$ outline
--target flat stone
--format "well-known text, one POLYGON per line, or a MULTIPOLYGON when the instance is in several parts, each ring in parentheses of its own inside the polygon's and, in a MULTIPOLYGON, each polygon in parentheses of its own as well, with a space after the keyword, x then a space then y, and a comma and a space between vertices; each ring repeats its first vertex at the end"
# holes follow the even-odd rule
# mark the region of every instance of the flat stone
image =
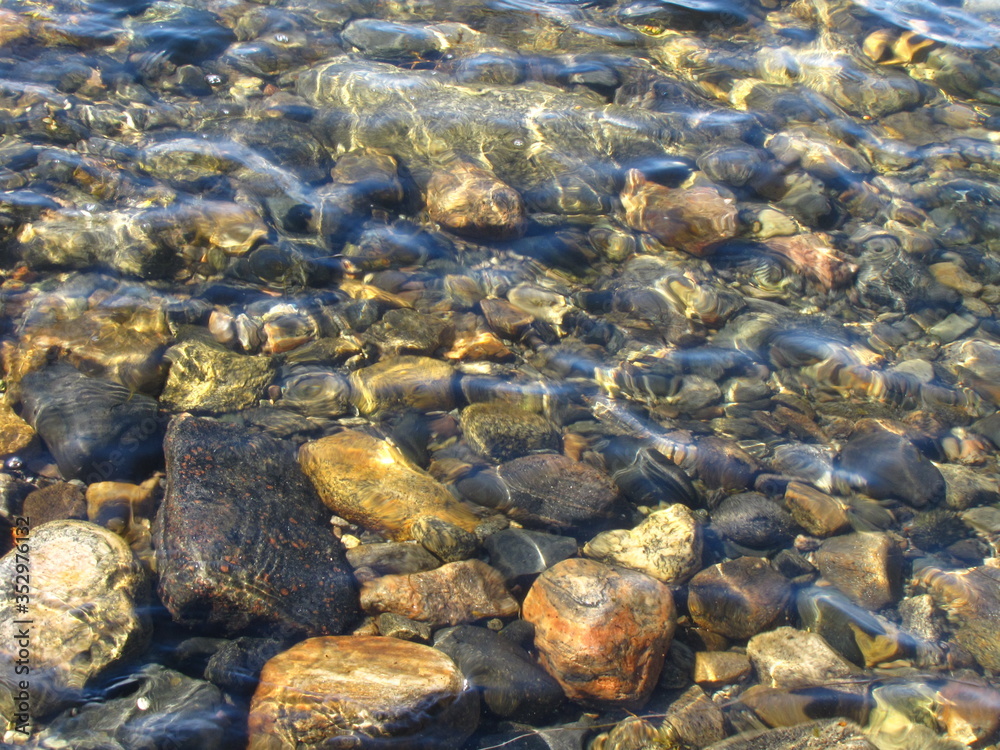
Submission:
POLYGON ((244 355, 233 352, 217 344, 195 339, 190 339, 174 345, 165 354, 171 364, 165 387, 160 397, 161 406, 172 412, 184 412, 221 413, 237 411, 256 405, 273 379, 276 369, 275 364, 269 357, 244 355))
POLYGON ((64 479, 82 479, 88 483, 99 481, 145 479, 162 460, 163 421, 159 415, 157 402, 152 398, 132 392, 120 384, 85 376, 66 363, 56 363, 26 375, 21 382, 24 417, 33 426, 54 456, 64 479))
POLYGON ((665 509, 653 512, 637 526, 630 530, 617 530, 600 533, 583 547, 583 555, 604 562, 637 570, 668 584, 683 584, 700 569, 703 549, 703 538, 700 522, 686 506, 679 504, 674 504, 665 509))
POLYGON ((9 636, 0 641, 0 713, 6 721, 12 721, 18 682, 26 678, 15 673, 20 646, 12 635, 27 627, 30 641, 27 648, 30 665, 30 713, 37 718, 80 698, 88 682, 145 649, 152 627, 142 612, 148 596, 148 581, 144 571, 125 542, 112 532, 84 521, 62 520, 28 528, 28 535, 18 535, 15 525, 15 539, 24 538, 30 563, 30 596, 27 613, 16 610, 15 584, 17 580, 18 552, 17 547, 0 560, 2 595, 0 602, 0 629, 9 636), (29 625, 15 623, 30 619, 29 625))
POLYGON ((389 575, 367 581, 361 587, 361 607, 368 615, 390 612, 436 626, 452 625, 493 617, 510 617, 518 612, 518 604, 507 590, 501 575, 487 564, 477 559, 448 563, 432 571, 403 575, 389 575))
POLYGON ((700 651, 695 653, 694 668, 692 678, 694 682, 709 689, 716 689, 723 686, 743 681, 751 673, 751 662, 746 654, 728 651, 700 651))
MULTIPOLYGON (((454 529, 454 537, 472 533, 481 521, 468 507, 456 500, 446 487, 413 463, 391 443, 355 430, 344 431, 303 445, 299 452, 299 464, 315 486, 326 506, 336 514, 369 530, 381 533, 399 542, 417 539, 414 526, 422 520, 437 520, 444 525, 443 536, 447 538, 447 529, 454 529)), ((447 545, 449 540, 444 538, 441 545, 447 545)))
POLYGON ((495 332, 509 339, 517 339, 534 320, 534 316, 514 306, 506 300, 489 298, 480 301, 480 307, 488 324, 495 332))
POLYGON ((558 451, 561 444, 560 435, 554 424, 541 415, 500 402, 471 404, 462 411, 461 426, 466 439, 473 450, 481 456, 499 462, 516 458, 540 451, 558 451))
POLYGON ((173 748, 224 747, 231 719, 231 710, 220 690, 209 682, 192 678, 157 664, 150 664, 135 673, 116 680, 114 697, 101 701, 92 700, 79 707, 75 707, 54 718, 37 737, 32 747, 48 750, 63 750, 67 747, 99 747, 111 750, 142 747, 151 750, 169 750, 173 748))
POLYGON ((83 491, 76 485, 64 482, 57 483, 32 491, 24 500, 21 513, 31 519, 32 525, 38 526, 49 521, 74 519, 79 520, 87 520, 87 505, 83 491))
POLYGON ((867 738, 861 728, 852 722, 837 719, 831 720, 805 723, 792 727, 785 727, 746 733, 707 746, 704 750, 878 750, 867 738))
POLYGON ((814 536, 827 537, 841 532, 850 527, 850 521, 845 503, 808 485, 797 482, 790 482, 786 488, 784 498, 793 519, 809 533, 814 536))
POLYGON ((824 685, 856 674, 860 671, 834 651, 820 635, 787 627, 780 627, 775 630, 758 634, 748 641, 747 653, 762 684, 768 684, 772 687, 791 688, 802 686, 824 685))
POLYGON ((950 343, 957 340, 977 325, 978 321, 973 315, 960 315, 956 313, 951 313, 945 319, 934 325, 928 330, 928 334, 936 337, 943 343, 950 343))
POLYGON ((729 562, 721 563, 701 571, 692 578, 689 584, 688 608, 694 622, 706 629, 734 639, 746 639, 783 621, 787 617, 791 591, 788 581, 763 560, 755 557, 742 557, 729 562))
POLYGON ((512 528, 502 530, 488 536, 484 542, 484 546, 490 557, 490 565, 500 572, 508 582, 514 582, 535 576, 560 561, 576 555, 578 550, 577 541, 571 537, 556 535, 543 532, 512 528))
POLYGON ((608 566, 592 560, 575 558, 560 562, 540 575, 529 591, 522 608, 522 617, 535 626, 535 645, 539 652, 541 665, 558 681, 569 698, 586 703, 606 703, 637 707, 645 702, 656 683, 676 625, 676 614, 670 590, 656 579, 636 571, 608 566))
POLYGON ((918 577, 922 586, 926 588, 938 606, 948 613, 948 620, 954 626, 953 640, 984 667, 991 670, 1000 670, 1000 569, 989 564, 963 570, 946 570, 932 565, 920 571, 918 577))
POLYGON ((269 750, 292 747, 308 750, 341 746, 364 750, 390 746, 426 750, 460 746, 477 726, 479 707, 475 691, 467 689, 464 675, 446 654, 427 646, 379 636, 313 637, 268 660, 250 706, 248 750, 269 750))
POLYGON ((396 355, 403 354, 430 355, 443 347, 447 347, 454 338, 454 327, 448 322, 439 318, 410 309, 403 308, 387 311, 382 318, 368 329, 368 333, 378 344, 383 353, 396 355))
POLYGON ((352 401, 363 414, 370 415, 385 411, 410 408, 422 411, 449 410, 455 406, 454 370, 448 363, 426 357, 412 356, 400 356, 383 360, 373 365, 351 372, 352 401))
POLYGON ((456 663, 473 686, 478 690, 487 709, 496 716, 535 724, 545 719, 565 700, 560 685, 532 660, 526 651, 513 643, 509 638, 485 628, 463 625, 438 631, 433 646, 449 655, 456 663))
POLYGON ((983 285, 958 264, 952 261, 929 264, 928 270, 935 279, 943 285, 957 291, 964 296, 973 296, 982 291, 983 285))
POLYGON ((981 469, 954 464, 941 464, 938 468, 945 480, 946 485, 945 502, 949 508, 961 511, 974 506, 989 505, 1000 502, 1000 483, 995 475, 985 475, 981 469))
POLYGON ((403 640, 421 643, 429 643, 432 635, 432 628, 430 624, 416 621, 387 611, 376 618, 377 627, 380 635, 396 638, 403 640))
POLYGON ((297 465, 292 447, 261 433, 207 419, 183 415, 172 420, 165 441, 168 489, 153 527, 159 578, 159 594, 176 621, 186 625, 220 630, 232 634, 263 635, 293 635, 343 632, 357 616, 357 594, 341 543, 331 533, 328 513, 297 465))
POLYGON ((815 554, 815 562, 823 577, 843 593, 853 602, 872 611, 878 610, 898 600, 902 591, 902 561, 899 548, 886 534, 879 532, 858 532, 825 540, 815 554))

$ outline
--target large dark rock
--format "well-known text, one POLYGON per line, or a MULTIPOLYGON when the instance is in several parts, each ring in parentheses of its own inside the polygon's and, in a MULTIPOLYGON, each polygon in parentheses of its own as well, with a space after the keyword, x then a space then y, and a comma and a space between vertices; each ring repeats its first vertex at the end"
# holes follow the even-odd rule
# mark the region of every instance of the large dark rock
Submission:
POLYGON ((87 377, 68 364, 55 363, 25 376, 21 381, 23 416, 33 426, 54 456, 64 479, 82 479, 89 483, 108 480, 142 480, 161 462, 163 423, 157 412, 157 402, 150 397, 132 392, 122 385, 106 380, 87 377))
POLYGON ((298 466, 290 446, 265 435, 207 419, 182 415, 171 422, 166 439, 168 490, 154 524, 160 595, 177 622, 194 626, 207 626, 233 634, 325 634, 342 632, 357 616, 357 591, 340 543, 331 533, 326 510, 298 466))
POLYGON ((946 484, 940 472, 917 448, 910 440, 885 428, 874 421, 865 420, 855 431, 850 440, 843 448, 839 460, 839 470, 849 482, 876 499, 897 498, 915 507, 921 507, 945 498, 946 484))
POLYGON ((228 708, 219 689, 207 682, 190 678, 154 663, 114 685, 117 697, 105 702, 90 702, 79 708, 73 708, 56 717, 40 734, 34 747, 54 750, 69 747, 108 750, 199 750, 210 747, 222 747, 231 720, 228 708))
POLYGON ((435 636, 434 647, 448 654, 455 662, 472 685, 481 692, 486 706, 496 716, 534 722, 545 719, 564 699, 563 691, 557 682, 532 660, 525 651, 500 634, 485 628, 461 625, 439 631, 435 636))

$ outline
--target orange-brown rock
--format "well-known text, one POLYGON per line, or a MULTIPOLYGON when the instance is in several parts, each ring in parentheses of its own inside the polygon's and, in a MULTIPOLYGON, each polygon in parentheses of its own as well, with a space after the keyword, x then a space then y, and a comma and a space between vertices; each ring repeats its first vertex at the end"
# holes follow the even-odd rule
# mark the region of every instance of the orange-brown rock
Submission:
POLYGON ((487 323, 497 333, 510 339, 517 339, 535 319, 532 315, 514 306, 506 300, 489 298, 481 301, 480 306, 487 323))
POLYGON ((475 238, 498 239, 509 239, 521 236, 525 228, 525 208, 519 193, 499 179, 489 170, 467 161, 457 161, 448 165, 446 169, 435 171, 428 182, 426 198, 428 213, 433 220, 457 234, 475 238))
POLYGON ((397 542, 413 540, 413 525, 418 519, 432 517, 467 532, 473 532, 480 520, 472 511, 454 498, 446 488, 429 474, 410 462, 403 454, 388 442, 354 430, 346 431, 303 445, 299 452, 299 464, 315 486, 323 502, 335 513, 370 530, 385 534, 397 542))
POLYGON ((625 187, 620 196, 625 210, 625 221, 632 228, 649 233, 668 246, 679 249, 700 257, 711 254, 714 244, 735 236, 737 212, 734 199, 723 195, 718 189, 708 186, 672 189, 647 180, 639 170, 632 169, 627 174, 625 187))
POLYGON ((676 625, 676 614, 670 589, 655 579, 640 572, 610 566, 591 560, 574 558, 560 562, 540 575, 529 591, 523 605, 523 618, 535 626, 535 645, 539 652, 542 666, 558 681, 569 698, 586 703, 610 703, 638 708, 646 701, 657 680, 676 625))
POLYGON ((313 637, 272 658, 263 668, 260 682, 251 702, 249 722, 249 750, 344 748, 405 748, 409 750, 433 750, 460 746, 476 727, 479 712, 476 692, 467 690, 465 678, 448 655, 428 646, 380 636, 313 637))
POLYGON ((807 233, 788 237, 775 237, 768 239, 765 243, 770 249, 789 260, 795 271, 817 282, 827 289, 843 286, 852 279, 858 269, 856 265, 844 259, 832 248, 830 239, 824 235, 807 233))
POLYGON ((23 419, 14 412, 7 402, 6 398, 1 398, 0 403, 0 458, 15 456, 21 457, 27 454, 35 452, 38 447, 38 440, 34 429, 23 419))
POLYGON ((127 523, 134 518, 153 519, 156 502, 161 495, 160 484, 160 476, 155 476, 138 485, 122 482, 97 482, 88 486, 86 491, 87 517, 91 522, 106 526, 112 519, 119 519, 127 523))
POLYGON ((756 557, 743 557, 704 569, 694 576, 689 583, 688 608, 692 619, 700 626, 734 639, 748 638, 781 622, 787 617, 791 594, 790 583, 764 560, 756 557))
POLYGON ((514 358, 514 354, 492 331, 480 331, 478 332, 465 332, 457 335, 451 348, 442 355, 447 359, 461 361, 474 361, 485 360, 501 362, 514 358))
POLYGON ((799 482, 789 482, 784 495, 785 503, 794 520, 807 531, 815 536, 827 537, 848 529, 850 523, 845 503, 810 486, 799 482))
POLYGON ((454 625, 492 617, 508 617, 517 614, 518 604, 507 589, 503 577, 499 572, 480 560, 465 560, 444 565, 434 570, 404 575, 387 575, 364 582, 360 593, 361 607, 366 614, 394 613, 420 622, 426 622, 435 626, 454 625))

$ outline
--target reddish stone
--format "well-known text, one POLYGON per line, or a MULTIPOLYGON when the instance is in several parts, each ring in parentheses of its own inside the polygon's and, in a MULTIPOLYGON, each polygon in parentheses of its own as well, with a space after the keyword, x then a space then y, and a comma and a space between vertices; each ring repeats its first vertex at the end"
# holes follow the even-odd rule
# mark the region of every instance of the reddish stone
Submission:
POLYGON ((655 579, 637 571, 613 567, 591 560, 575 558, 560 562, 543 573, 532 586, 523 604, 523 618, 535 625, 535 645, 539 651, 542 666, 559 682, 568 697, 585 703, 606 702, 637 708, 645 702, 656 683, 676 625, 676 614, 670 589, 655 579))

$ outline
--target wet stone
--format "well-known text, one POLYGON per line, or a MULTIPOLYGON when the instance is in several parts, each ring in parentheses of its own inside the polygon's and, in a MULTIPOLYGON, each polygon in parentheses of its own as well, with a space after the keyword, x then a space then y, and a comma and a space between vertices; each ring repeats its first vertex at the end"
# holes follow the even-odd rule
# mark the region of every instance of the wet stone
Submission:
POLYGON ((974 506, 990 505, 1000 501, 1000 488, 996 477, 984 475, 982 471, 969 467, 953 464, 941 464, 938 468, 946 482, 945 503, 949 508, 959 511, 965 510, 974 506))
MULTIPOLYGON (((392 444, 356 430, 345 431, 302 446, 299 452, 299 462, 327 507, 338 515, 369 530, 385 534, 396 541, 416 540, 415 526, 422 520, 421 532, 438 536, 445 548, 450 547, 449 540, 458 544, 476 529, 481 520, 468 507, 457 501, 443 485, 413 463, 392 444), (428 529, 426 521, 438 522, 428 529)), ((431 548, 432 553, 445 550, 431 548)))
POLYGON ((350 380, 353 391, 352 397, 355 404, 363 414, 370 415, 385 411, 408 407, 423 411, 446 410, 453 408, 455 397, 453 388, 454 370, 449 364, 429 358, 413 356, 401 356, 384 360, 351 373, 350 380))
POLYGON ((416 23, 400 23, 371 18, 352 21, 342 30, 342 38, 347 42, 363 52, 376 58, 388 60, 405 60, 416 59, 441 52, 446 46, 445 38, 435 33, 432 27, 416 23))
POLYGON ((163 425, 157 411, 157 402, 147 396, 133 393, 119 384, 85 376, 67 364, 55 364, 25 376, 21 382, 24 417, 33 426, 54 456, 65 479, 83 479, 89 482, 116 479, 126 480, 145 479, 161 460, 163 425))
POLYGON ((88 486, 86 492, 87 519, 100 525, 106 526, 115 521, 125 524, 136 518, 153 519, 157 503, 162 496, 160 474, 138 485, 118 482, 97 482, 88 486))
POLYGON ((439 631, 435 636, 434 647, 449 655, 474 687, 480 692, 482 701, 490 712, 499 717, 534 723, 544 721, 565 699, 560 685, 533 661, 527 652, 502 635, 485 628, 462 625, 439 631))
POLYGON ((71 483, 59 482, 31 492, 24 500, 21 514, 30 518, 33 525, 37 525, 56 520, 88 520, 87 505, 83 491, 77 486, 71 483))
MULTIPOLYGON (((84 521, 62 520, 30 528, 31 635, 30 639, 31 695, 29 711, 36 718, 82 697, 83 688, 106 672, 140 653, 146 647, 151 627, 142 612, 148 596, 148 579, 126 543, 114 533, 84 521)), ((15 672, 17 642, 10 637, 0 644, 0 714, 12 722, 19 677, 15 672)), ((4 574, 4 599, 0 609, 0 624, 7 633, 16 633, 19 627, 14 621, 25 618, 15 609, 16 549, 0 559, 0 569, 4 574)))
POLYGON ((747 646, 747 653, 762 684, 768 684, 772 687, 789 688, 813 685, 822 685, 854 675, 859 670, 832 649, 820 635, 788 627, 782 627, 775 630, 759 634, 750 639, 747 646))
POLYGON ((255 405, 263 395, 275 372, 275 365, 269 358, 241 355, 214 344, 193 339, 175 345, 168 350, 166 356, 171 365, 167 381, 160 399, 161 405, 174 412, 191 411, 221 413, 240 410, 255 405))
POLYGON ((683 744, 693 747, 703 747, 724 738, 726 734, 726 722, 721 708, 705 692, 700 685, 694 685, 685 690, 668 708, 664 721, 664 728, 669 727, 671 733, 683 744))
POLYGON ((434 569, 440 565, 440 561, 419 544, 390 542, 392 543, 381 543, 365 544, 346 550, 346 558, 355 569, 366 568, 377 576, 391 574, 409 574, 434 569))
POLYGON ((577 554, 578 545, 575 538, 522 529, 511 528, 499 531, 487 537, 483 545, 488 553, 490 565, 500 572, 508 582, 515 582, 535 576, 559 562, 577 554))
POLYGON ((537 451, 558 451, 561 445, 560 435, 555 426, 542 416, 507 404, 498 402, 471 404, 462 411, 461 420, 462 431, 473 450, 483 457, 499 462, 521 457, 537 451))
POLYGON ((919 571, 919 581, 933 598, 936 604, 947 612, 949 621, 954 625, 954 641, 968 652, 982 666, 991 670, 1000 669, 1000 568, 985 565, 964 570, 948 570, 932 565, 919 571))
POLYGON ((22 457, 37 451, 38 443, 35 431, 26 421, 16 414, 8 403, 6 397, 0 400, 0 460, 13 456, 22 457))
POLYGON ((791 592, 788 581, 772 569, 765 560, 752 557, 742 557, 704 569, 694 576, 689 583, 688 608, 693 620, 700 626, 730 638, 746 639, 784 621, 788 614, 791 592))
POLYGON ((494 468, 479 471, 456 482, 457 490, 468 500, 503 513, 515 521, 538 528, 572 532, 607 519, 618 496, 617 489, 606 475, 591 467, 562 455, 544 454, 514 459, 494 468))
POLYGON ((825 540, 815 555, 815 562, 822 575, 853 602, 874 612, 900 599, 902 585, 902 559, 898 548, 888 535, 878 532, 858 532, 847 535, 825 540))
POLYGON ((355 585, 340 542, 332 535, 326 510, 296 463, 291 447, 267 436, 204 418, 181 416, 172 420, 165 442, 168 490, 153 526, 161 598, 177 622, 236 634, 261 635, 321 634, 342 632, 358 616, 355 585))
POLYGON ((368 332, 385 354, 404 354, 429 355, 441 348, 448 346, 454 335, 454 329, 448 322, 406 308, 387 311, 380 321, 369 328, 368 332))
POLYGON ((846 505, 838 499, 802 483, 790 482, 786 488, 784 499, 793 519, 809 533, 819 537, 831 536, 847 529, 850 523, 846 505))
POLYGON ((38 736, 33 747, 58 750, 66 747, 66 738, 80 738, 81 746, 119 750, 141 746, 153 750, 169 750, 173 748, 222 747, 225 742, 232 719, 231 711, 219 689, 210 683, 189 677, 156 664, 151 664, 117 681, 113 696, 103 702, 92 701, 57 716, 38 736))
POLYGON ((636 527, 630 530, 607 531, 598 535, 584 546, 583 555, 610 564, 618 565, 645 573, 664 583, 676 585, 684 583, 700 569, 703 549, 701 523, 686 506, 676 504, 652 513, 636 527))
POLYGON ((432 174, 427 185, 427 209, 431 219, 459 235, 475 238, 506 240, 521 237, 525 228, 525 206, 519 193, 496 177, 491 171, 471 162, 458 161, 432 174))
POLYGON ((790 515, 778 505, 760 493, 741 493, 727 498, 712 512, 712 528, 720 535, 740 546, 754 550, 764 550, 784 547, 793 539, 796 526, 790 515))
POLYGON ((277 639, 248 637, 243 636, 225 643, 211 655, 204 670, 204 677, 215 685, 229 692, 247 696, 251 695, 257 687, 261 670, 267 661, 285 649, 284 643, 277 639))
POLYGON ((751 663, 749 657, 745 654, 728 651, 700 651, 695 653, 695 659, 692 679, 698 684, 705 688, 712 690, 727 685, 743 681, 751 672, 751 663))
POLYGON ((645 574, 584 559, 570 559, 553 566, 536 580, 524 601, 522 616, 535 627, 535 647, 539 650, 542 667, 558 681, 569 699, 588 703, 605 703, 639 707, 646 701, 657 680, 676 625, 676 614, 670 589, 645 574))
POLYGON ((428 623, 424 623, 392 613, 387 612, 380 615, 376 618, 377 627, 380 635, 418 643, 429 643, 432 635, 432 627, 428 623))
POLYGON ((762 730, 736 736, 708 746, 704 750, 877 750, 877 746, 868 740, 861 728, 854 723, 838 719, 804 723, 796 726, 762 730))
POLYGON ((492 617, 508 617, 517 613, 518 605, 507 589, 501 575, 493 568, 479 560, 467 560, 447 564, 433 570, 405 575, 389 575, 367 581, 361 587, 361 608, 368 614, 393 613, 434 626, 454 625, 492 617))
POLYGON ((461 746, 478 723, 478 701, 474 692, 466 689, 464 675, 447 655, 431 647, 379 636, 313 637, 272 658, 265 666, 250 707, 249 750, 270 750, 283 747, 320 748, 346 743, 359 748, 377 748, 389 744, 421 750, 461 746))
POLYGON ((939 470, 907 439, 869 421, 857 430, 842 450, 838 462, 839 469, 854 484, 861 487, 869 495, 877 499, 893 497, 919 508, 944 498, 946 489, 944 480, 939 470))

